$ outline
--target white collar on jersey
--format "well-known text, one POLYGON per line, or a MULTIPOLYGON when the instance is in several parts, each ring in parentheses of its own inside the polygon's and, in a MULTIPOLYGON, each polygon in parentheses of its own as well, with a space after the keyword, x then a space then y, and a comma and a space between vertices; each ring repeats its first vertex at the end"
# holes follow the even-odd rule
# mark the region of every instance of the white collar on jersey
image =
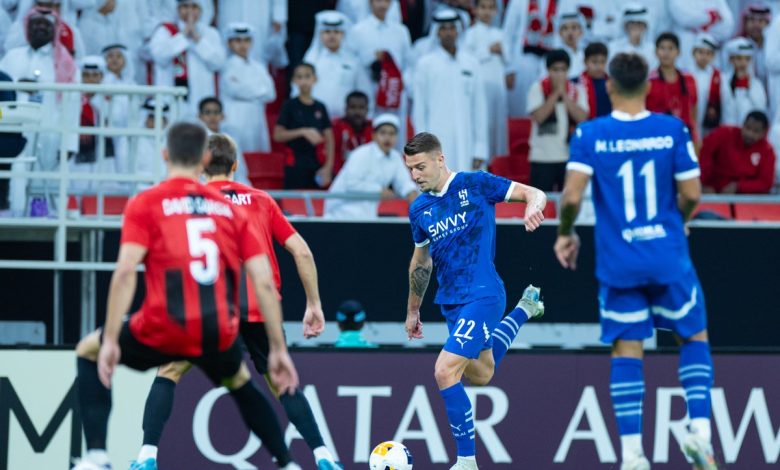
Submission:
POLYGON ((445 184, 440 192, 431 191, 430 194, 433 196, 437 197, 441 197, 445 195, 446 194, 451 183, 454 179, 458 172, 452 172, 445 183, 445 184))
POLYGON ((649 116, 651 112, 644 110, 634 115, 621 111, 613 110, 611 115, 614 119, 622 121, 637 121, 645 118, 649 116))

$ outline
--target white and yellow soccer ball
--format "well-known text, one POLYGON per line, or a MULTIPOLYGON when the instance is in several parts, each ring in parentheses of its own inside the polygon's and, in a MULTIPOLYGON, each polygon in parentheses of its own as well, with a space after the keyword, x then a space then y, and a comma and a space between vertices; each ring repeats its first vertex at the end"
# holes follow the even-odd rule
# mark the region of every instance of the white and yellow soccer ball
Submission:
POLYGON ((412 470, 413 460, 411 453, 404 445, 398 442, 391 441, 387 441, 381 443, 374 448, 369 459, 369 465, 371 470, 412 470))

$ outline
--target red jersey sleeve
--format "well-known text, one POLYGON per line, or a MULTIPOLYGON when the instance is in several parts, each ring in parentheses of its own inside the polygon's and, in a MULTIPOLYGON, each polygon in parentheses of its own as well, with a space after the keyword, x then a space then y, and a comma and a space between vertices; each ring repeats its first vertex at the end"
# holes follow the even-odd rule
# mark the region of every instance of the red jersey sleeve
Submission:
POLYGON ((270 214, 270 227, 273 238, 278 243, 283 246, 289 238, 297 232, 286 217, 285 217, 277 203, 273 199, 269 197, 267 201, 267 208, 270 214))
POLYGON ((269 249, 263 241, 262 231, 264 230, 260 223, 256 222, 251 218, 247 216, 245 212, 234 206, 234 216, 237 229, 239 254, 243 262, 255 256, 269 253, 269 249))
POLYGON ((139 201, 139 197, 134 197, 128 203, 125 210, 122 227, 120 244, 129 243, 134 243, 142 246, 148 248, 150 244, 152 227, 150 213, 150 208, 143 202, 139 201))

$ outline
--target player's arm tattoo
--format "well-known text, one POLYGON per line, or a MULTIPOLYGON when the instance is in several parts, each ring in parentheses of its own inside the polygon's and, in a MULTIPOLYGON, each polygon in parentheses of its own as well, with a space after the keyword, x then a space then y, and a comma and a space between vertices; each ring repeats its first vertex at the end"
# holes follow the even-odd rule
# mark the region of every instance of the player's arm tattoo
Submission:
POLYGON ((417 297, 422 298, 426 291, 429 283, 432 270, 432 266, 430 262, 426 263, 422 262, 414 262, 412 269, 410 269, 409 282, 410 280, 410 292, 417 297))

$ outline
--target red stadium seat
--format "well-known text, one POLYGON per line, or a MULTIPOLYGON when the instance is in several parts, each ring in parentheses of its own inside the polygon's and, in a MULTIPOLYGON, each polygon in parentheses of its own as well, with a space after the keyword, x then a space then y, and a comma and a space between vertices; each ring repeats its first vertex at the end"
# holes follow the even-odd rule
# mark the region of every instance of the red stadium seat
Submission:
POLYGON ((408 217, 409 205, 405 199, 395 199, 391 200, 381 201, 378 208, 378 215, 382 217, 408 217))
MULTIPOLYGON (((496 206, 496 218, 523 218, 526 210, 526 204, 522 203, 498 203, 496 206)), ((549 200, 543 212, 545 219, 555 219, 557 216, 557 208, 555 202, 549 200)))
POLYGON ((528 143, 530 139, 532 124, 531 119, 527 118, 510 118, 508 122, 508 127, 509 149, 511 155, 522 154, 528 154, 528 143))
POLYGON ((698 205, 695 211, 694 217, 698 214, 702 212, 708 212, 716 214, 726 219, 732 219, 733 217, 731 204, 724 202, 705 202, 698 205))
POLYGON ((505 177, 512 180, 527 184, 530 179, 530 165, 527 153, 522 155, 518 155, 498 156, 493 159, 488 170, 494 174, 505 177))
POLYGON ((275 152, 264 153, 258 152, 245 152, 244 157, 247 167, 248 177, 254 187, 262 189, 283 189, 284 185, 284 170, 286 154, 275 152))
MULTIPOLYGON (((129 197, 125 196, 111 196, 108 195, 104 196, 103 209, 103 215, 121 215, 128 201, 129 197)), ((87 216, 93 216, 98 215, 98 201, 96 195, 85 195, 81 197, 81 214, 87 216)))
MULTIPOLYGON (((306 205, 306 201, 302 198, 285 198, 280 200, 280 205, 283 211, 288 215, 309 216, 306 205)), ((311 200, 313 207, 315 216, 322 217, 324 210, 324 199, 313 199, 311 200)))
POLYGON ((734 203, 734 212, 736 220, 749 221, 780 221, 780 204, 746 203, 734 203))

